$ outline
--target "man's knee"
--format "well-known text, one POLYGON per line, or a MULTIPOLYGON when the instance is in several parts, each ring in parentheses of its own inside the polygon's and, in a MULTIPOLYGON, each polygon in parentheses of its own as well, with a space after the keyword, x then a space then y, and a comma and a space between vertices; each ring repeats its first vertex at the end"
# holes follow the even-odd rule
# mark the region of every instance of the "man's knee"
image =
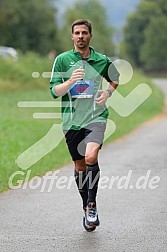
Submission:
POLYGON ((78 160, 74 161, 75 165, 75 169, 78 173, 80 171, 85 172, 86 170, 86 168, 85 159, 81 159, 83 160, 78 160))
POLYGON ((93 165, 93 164, 97 163, 97 155, 94 153, 90 154, 89 153, 86 157, 85 155, 85 163, 89 165, 93 165))

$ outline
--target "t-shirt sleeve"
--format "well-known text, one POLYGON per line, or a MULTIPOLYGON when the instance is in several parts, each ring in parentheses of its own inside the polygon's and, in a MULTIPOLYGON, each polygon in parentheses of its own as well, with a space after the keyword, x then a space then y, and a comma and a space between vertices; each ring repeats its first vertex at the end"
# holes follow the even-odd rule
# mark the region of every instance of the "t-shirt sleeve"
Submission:
POLYGON ((120 75, 113 62, 107 57, 106 58, 107 63, 106 61, 106 67, 104 73, 104 78, 108 81, 106 82, 116 81, 114 82, 119 83, 119 77, 120 75))
POLYGON ((61 59, 58 57, 56 57, 56 58, 53 65, 51 74, 50 83, 50 90, 51 94, 55 99, 59 97, 56 94, 55 90, 55 86, 61 84, 63 81, 62 74, 61 63, 61 59))

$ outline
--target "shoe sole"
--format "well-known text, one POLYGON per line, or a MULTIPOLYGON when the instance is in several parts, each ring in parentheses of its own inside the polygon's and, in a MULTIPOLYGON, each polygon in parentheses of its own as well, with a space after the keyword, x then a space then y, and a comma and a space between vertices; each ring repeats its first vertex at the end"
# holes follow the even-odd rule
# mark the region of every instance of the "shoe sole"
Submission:
POLYGON ((86 225, 91 226, 99 226, 100 225, 99 221, 98 223, 96 222, 87 222, 86 225))
POLYGON ((99 226, 100 224, 99 218, 98 220, 95 221, 97 222, 88 222, 87 220, 86 225, 91 226, 99 226))
POLYGON ((83 225, 85 229, 87 232, 91 232, 95 230, 96 228, 96 226, 88 227, 85 223, 85 217, 83 217, 83 225))

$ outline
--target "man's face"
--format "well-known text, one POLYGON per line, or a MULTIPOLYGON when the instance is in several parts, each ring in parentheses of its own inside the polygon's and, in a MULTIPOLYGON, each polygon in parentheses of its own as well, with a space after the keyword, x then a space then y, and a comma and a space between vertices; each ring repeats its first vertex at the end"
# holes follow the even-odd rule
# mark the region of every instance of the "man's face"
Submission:
POLYGON ((90 34, 88 27, 84 25, 75 25, 74 28, 73 32, 71 37, 74 42, 74 46, 79 49, 83 49, 88 47, 89 45, 90 39, 92 38, 92 34, 90 34))

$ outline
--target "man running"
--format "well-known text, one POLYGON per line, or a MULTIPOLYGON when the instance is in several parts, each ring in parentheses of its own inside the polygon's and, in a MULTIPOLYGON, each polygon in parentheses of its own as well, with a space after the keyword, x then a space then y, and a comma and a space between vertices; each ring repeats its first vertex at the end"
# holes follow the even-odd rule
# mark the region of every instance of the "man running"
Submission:
POLYGON ((109 58, 97 52, 89 45, 92 37, 92 26, 90 21, 85 19, 81 19, 75 21, 72 25, 72 33, 71 37, 74 44, 74 48, 57 56, 54 63, 51 76, 50 85, 51 94, 55 98, 62 96, 62 117, 63 125, 62 125, 69 151, 74 162, 75 168, 74 172, 77 186, 82 199, 84 212, 83 225, 87 231, 93 231, 100 223, 97 211, 96 197, 98 188, 98 184, 100 175, 100 171, 98 161, 98 154, 103 142, 106 126, 108 114, 108 110, 105 105, 107 100, 118 86, 119 74, 109 58), (104 77, 108 83, 108 88, 104 92, 102 89, 102 81, 104 77))

